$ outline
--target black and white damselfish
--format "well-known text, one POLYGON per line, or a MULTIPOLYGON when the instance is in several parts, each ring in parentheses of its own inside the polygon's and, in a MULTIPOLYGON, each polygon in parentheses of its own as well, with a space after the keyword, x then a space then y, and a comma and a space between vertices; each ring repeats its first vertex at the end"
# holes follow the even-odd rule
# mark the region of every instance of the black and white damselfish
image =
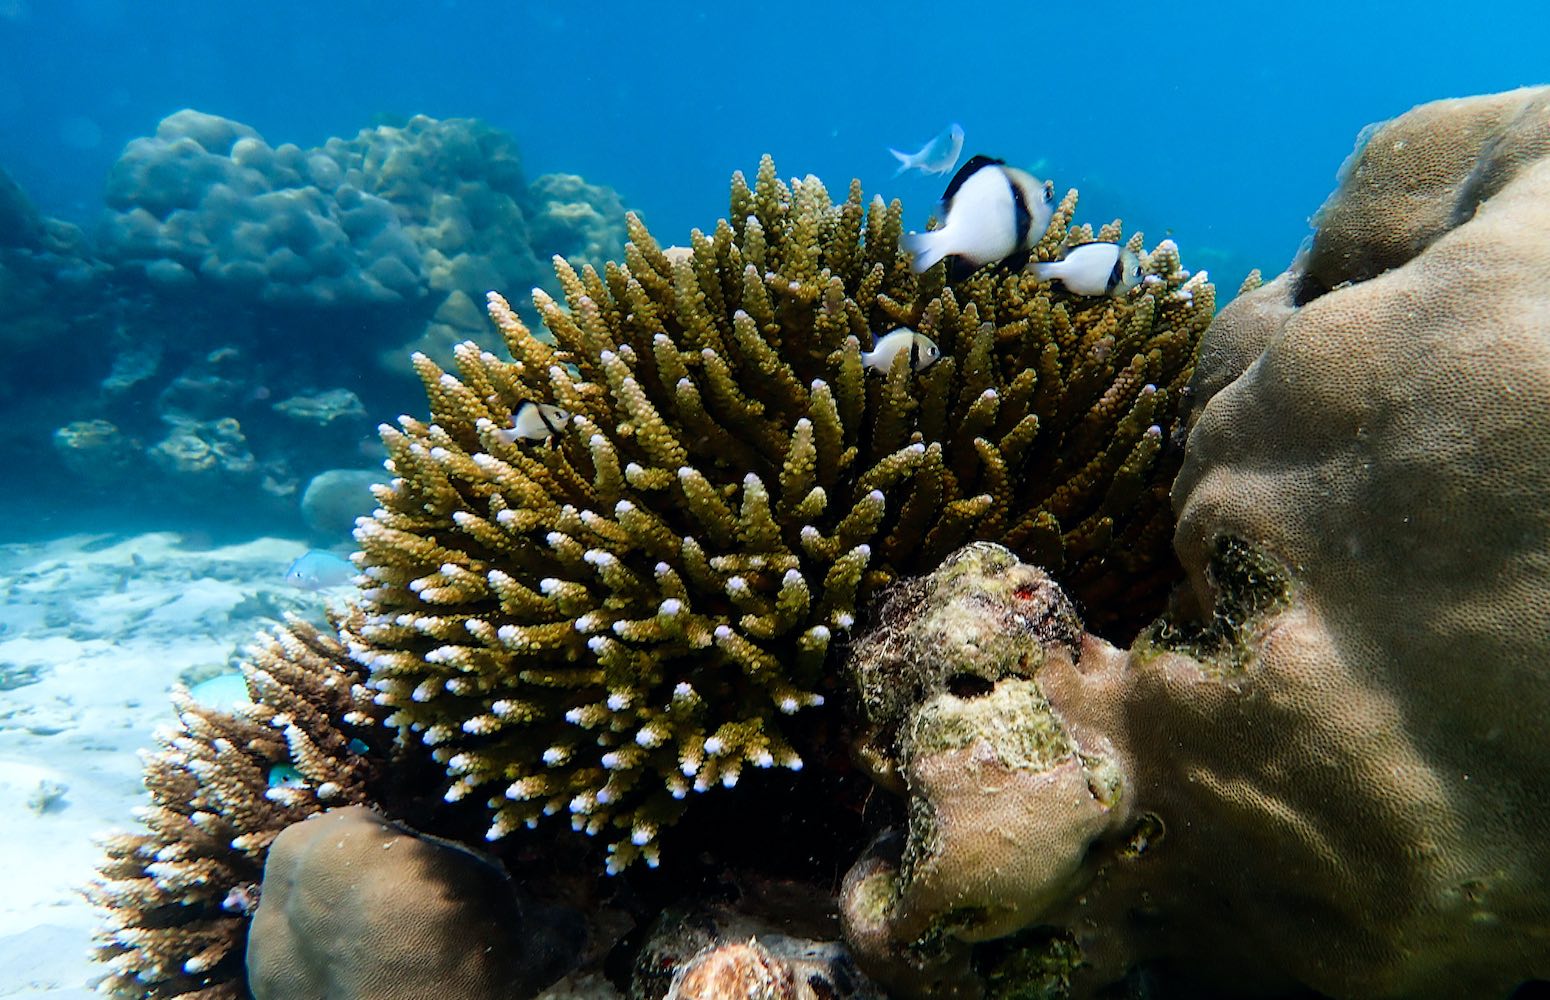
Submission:
POLYGON ((1122 296, 1141 281, 1139 258, 1135 253, 1115 243, 1094 241, 1071 247, 1061 260, 1031 264, 1031 269, 1041 281, 1059 281, 1071 293, 1083 296, 1122 296))
POLYGON ((985 265, 1028 252, 1042 238, 1054 213, 1051 187, 1024 171, 1007 165, 1001 160, 976 154, 958 170, 942 196, 943 225, 930 232, 904 234, 900 239, 900 249, 914 255, 912 270, 922 273, 943 258, 949 259, 949 275, 954 281, 985 265))

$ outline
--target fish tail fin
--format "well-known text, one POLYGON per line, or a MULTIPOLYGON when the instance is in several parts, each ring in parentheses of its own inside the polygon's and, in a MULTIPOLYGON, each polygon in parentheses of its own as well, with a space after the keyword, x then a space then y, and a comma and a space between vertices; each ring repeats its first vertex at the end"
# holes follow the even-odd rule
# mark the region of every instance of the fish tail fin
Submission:
POLYGON ((899 240, 899 249, 913 255, 912 270, 916 273, 921 273, 927 270, 948 254, 948 250, 940 238, 944 230, 935 230, 930 232, 902 234, 899 240))
POLYGON ((911 154, 900 151, 889 147, 889 151, 900 163, 893 176, 898 177, 915 165, 911 154))
POLYGON ((1028 269, 1041 282, 1051 281, 1060 277, 1063 269, 1059 260, 1049 262, 1034 262, 1028 265, 1028 269))

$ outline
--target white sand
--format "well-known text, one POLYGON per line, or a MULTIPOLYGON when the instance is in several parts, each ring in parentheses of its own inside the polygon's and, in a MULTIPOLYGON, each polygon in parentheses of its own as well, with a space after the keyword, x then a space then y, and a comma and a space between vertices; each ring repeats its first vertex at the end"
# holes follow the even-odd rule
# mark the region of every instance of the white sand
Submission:
POLYGON ((290 610, 320 618, 324 598, 289 588, 281 580, 288 565, 307 548, 298 540, 262 539, 228 547, 185 549, 176 534, 156 533, 130 537, 74 536, 47 543, 0 545, 0 874, 0 997, 75 1000, 91 996, 87 985, 102 972, 88 957, 97 914, 79 894, 101 856, 93 838, 111 830, 135 828, 134 809, 145 802, 138 751, 151 745, 152 731, 173 720, 166 692, 187 671, 226 665, 265 623, 290 610))

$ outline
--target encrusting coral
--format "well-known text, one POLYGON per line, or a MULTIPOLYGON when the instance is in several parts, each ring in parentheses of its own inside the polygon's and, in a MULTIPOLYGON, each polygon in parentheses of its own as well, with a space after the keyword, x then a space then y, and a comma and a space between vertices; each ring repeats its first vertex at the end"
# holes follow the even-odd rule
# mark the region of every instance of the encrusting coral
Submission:
POLYGON ((103 988, 121 997, 235 1000, 246 998, 244 959, 249 923, 270 845, 284 829, 328 807, 367 802, 391 755, 394 733, 382 725, 370 691, 361 684, 363 672, 335 636, 294 619, 255 646, 244 669, 251 702, 228 713, 198 705, 185 692, 174 695, 180 723, 159 737, 162 748, 147 754, 145 782, 152 801, 142 816, 147 832, 113 836, 106 841, 107 858, 88 894, 107 916, 97 956, 111 968, 103 988))
MULTIPOLYGON (((930 567, 969 539, 995 539, 1052 570, 1101 627, 1124 639, 1159 608, 1173 571, 1167 491, 1180 457, 1172 439, 1199 337, 1213 314, 1213 286, 1181 270, 1176 249, 1166 242, 1144 257, 1145 282, 1125 299, 1072 297, 1025 274, 988 269, 949 289, 939 268, 917 278, 898 249, 902 208, 864 200, 857 182, 838 205, 815 178, 783 183, 766 157, 753 187, 733 179, 731 221, 665 251, 632 216, 624 263, 578 270, 556 259, 564 304, 537 290, 533 299, 553 342, 534 336, 498 294, 489 306, 514 361, 462 345, 454 374, 416 356, 432 415, 383 428, 393 482, 379 489, 380 510, 356 530, 368 578, 363 618, 343 633, 397 726, 414 731, 450 773, 449 799, 489 795, 492 840, 554 813, 609 841, 609 869, 659 858, 659 833, 680 815, 688 794, 735 783, 745 767, 802 767, 787 716, 821 704, 839 689, 827 658, 872 594, 900 574, 930 567), (904 324, 935 340, 942 359, 918 372, 906 351, 885 371, 868 370, 861 357, 876 338, 904 324), (567 414, 544 441, 511 435, 515 413, 528 402, 560 407, 567 414)), ((1122 238, 1118 225, 1069 228, 1077 197, 1071 191, 1034 255, 1049 260, 1065 241, 1122 238)))

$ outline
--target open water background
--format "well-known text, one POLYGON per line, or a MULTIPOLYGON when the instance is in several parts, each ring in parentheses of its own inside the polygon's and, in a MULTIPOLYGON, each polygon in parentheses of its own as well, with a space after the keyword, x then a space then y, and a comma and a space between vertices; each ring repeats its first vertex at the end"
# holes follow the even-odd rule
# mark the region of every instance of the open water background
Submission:
POLYGON ((837 193, 855 175, 873 192, 902 197, 915 220, 928 214, 942 181, 913 174, 895 181, 886 147, 916 148, 954 119, 967 131, 966 149, 1044 168, 1059 188, 1079 186, 1087 219, 1122 217, 1156 237, 1170 230, 1185 251, 1209 248, 1229 255, 1224 292, 1252 265, 1276 272, 1290 259, 1359 129, 1422 102, 1550 80, 1539 4, 1349 3, 814 3, 551 3, 451 0, 424 3, 296 0, 0 0, 0 161, 46 212, 86 223, 98 212, 102 179, 125 143, 187 106, 249 123, 272 144, 315 145, 383 119, 416 115, 480 117, 517 135, 530 175, 561 169, 616 188, 667 242, 724 214, 727 177, 770 151, 785 176, 816 173, 837 193))

